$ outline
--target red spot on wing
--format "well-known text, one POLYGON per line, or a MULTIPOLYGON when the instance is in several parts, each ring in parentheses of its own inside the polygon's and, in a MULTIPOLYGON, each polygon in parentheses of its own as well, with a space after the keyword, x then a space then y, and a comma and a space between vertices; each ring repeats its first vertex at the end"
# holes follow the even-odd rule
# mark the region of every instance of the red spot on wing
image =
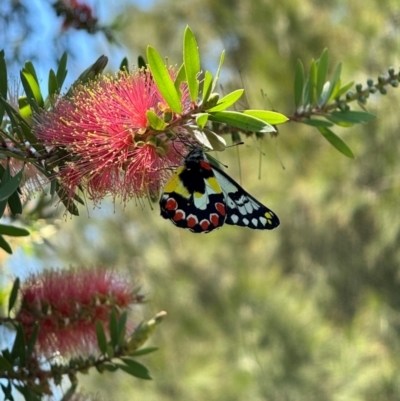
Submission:
POLYGON ((199 224, 204 231, 206 231, 209 227, 210 226, 210 222, 208 220, 204 219, 199 223, 199 224))
POLYGON ((185 214, 184 211, 179 209, 179 211, 178 209, 173 217, 173 220, 176 221, 182 220, 185 218, 185 214))
POLYGON ((176 200, 172 198, 168 198, 168 199, 165 204, 164 209, 169 211, 176 210, 178 206, 178 204, 176 200))
POLYGON ((225 216, 226 214, 226 209, 224 204, 219 202, 217 202, 216 204, 215 202, 215 207, 217 211, 218 211, 220 215, 225 216))
POLYGON ((199 163, 202 168, 206 170, 211 170, 212 168, 210 164, 208 162, 204 161, 200 161, 200 163, 199 163))
POLYGON ((219 217, 221 216, 217 215, 219 214, 214 213, 210 214, 210 222, 216 227, 220 226, 219 225, 219 217))
POLYGON ((192 215, 189 215, 187 219, 187 225, 189 228, 193 228, 197 223, 198 225, 198 220, 196 216, 192 215))

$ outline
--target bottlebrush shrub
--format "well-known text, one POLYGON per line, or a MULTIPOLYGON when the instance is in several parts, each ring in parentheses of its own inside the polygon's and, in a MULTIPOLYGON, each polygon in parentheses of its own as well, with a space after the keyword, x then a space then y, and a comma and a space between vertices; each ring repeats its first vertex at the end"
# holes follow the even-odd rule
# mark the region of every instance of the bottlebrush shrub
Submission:
POLYGON ((39 393, 51 395, 54 385, 59 385, 66 374, 76 388, 77 373, 84 373, 93 366, 100 372, 122 370, 134 376, 144 379, 150 379, 148 369, 132 358, 154 351, 156 348, 139 349, 149 337, 156 326, 164 318, 165 312, 161 312, 154 318, 138 325, 128 320, 128 310, 131 305, 143 303, 143 296, 134 290, 126 278, 114 271, 90 268, 90 269, 48 270, 31 276, 22 284, 16 279, 9 298, 8 316, 0 318, 0 324, 5 325, 16 333, 13 346, 9 349, 3 349, 0 354, 0 379, 4 379, 6 384, 1 386, 6 397, 10 394, 13 387, 20 391, 26 398, 39 393))

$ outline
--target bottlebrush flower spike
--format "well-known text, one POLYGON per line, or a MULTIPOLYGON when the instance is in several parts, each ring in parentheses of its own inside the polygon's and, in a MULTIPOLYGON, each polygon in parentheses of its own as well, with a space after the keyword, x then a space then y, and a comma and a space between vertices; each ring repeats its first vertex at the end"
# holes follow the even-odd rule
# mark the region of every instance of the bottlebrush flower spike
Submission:
MULTIPOLYGON (((148 70, 141 69, 130 73, 123 72, 114 77, 102 76, 86 85, 80 85, 75 88, 71 97, 59 98, 52 111, 36 116, 34 127, 37 137, 47 146, 64 149, 68 154, 61 162, 57 175, 70 200, 75 194, 78 187, 87 188, 90 198, 96 203, 109 193, 114 197, 120 197, 124 202, 134 197, 145 197, 158 192, 170 175, 168 168, 178 166, 182 157, 182 144, 171 140, 167 132, 157 131, 151 128, 146 113, 150 111, 163 118, 164 113, 171 112, 156 86, 148 70)), ((181 84, 183 112, 189 111, 191 106, 187 88, 181 84)), ((179 129, 179 122, 174 127, 177 133, 179 129)), ((170 121, 168 130, 172 132, 170 121)))
POLYGON ((38 339, 36 345, 36 351, 44 356, 49 357, 58 352, 62 356, 78 356, 87 355, 97 350, 97 342, 95 324, 99 321, 107 326, 112 309, 125 310, 130 304, 142 302, 142 296, 135 295, 127 280, 113 271, 102 269, 72 269, 57 271, 50 270, 42 273, 30 276, 20 289, 22 298, 21 307, 17 314, 16 318, 22 325, 27 338, 32 334, 35 324, 39 325, 38 339))

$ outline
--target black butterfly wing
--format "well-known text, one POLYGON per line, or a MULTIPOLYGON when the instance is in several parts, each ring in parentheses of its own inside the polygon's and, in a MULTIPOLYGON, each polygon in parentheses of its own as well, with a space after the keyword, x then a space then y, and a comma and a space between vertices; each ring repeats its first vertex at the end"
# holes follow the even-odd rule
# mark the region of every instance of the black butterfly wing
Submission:
POLYGON ((203 154, 197 155, 198 159, 190 158, 192 151, 185 160, 185 166, 179 167, 166 185, 165 189, 160 201, 161 216, 169 220, 178 227, 188 229, 195 233, 207 233, 220 227, 225 223, 226 215, 225 198, 221 188, 214 175, 213 170, 207 161, 202 158, 198 158, 203 154))
POLYGON ((248 193, 237 183, 225 173, 217 167, 213 167, 214 174, 220 186, 225 197, 225 203, 227 212, 227 216, 225 222, 227 224, 241 226, 261 230, 270 230, 278 227, 280 223, 279 219, 274 212, 262 204, 248 193))

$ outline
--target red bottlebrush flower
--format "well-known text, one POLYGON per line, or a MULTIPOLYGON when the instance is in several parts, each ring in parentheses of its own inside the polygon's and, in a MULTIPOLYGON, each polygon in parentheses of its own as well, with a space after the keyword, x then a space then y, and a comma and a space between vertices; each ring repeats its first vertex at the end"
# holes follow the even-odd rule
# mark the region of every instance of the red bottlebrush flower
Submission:
POLYGON ((32 334, 35 324, 39 325, 38 339, 36 345, 37 352, 47 357, 51 356, 55 353, 60 353, 61 356, 77 356, 88 355, 96 350, 97 340, 95 326, 97 320, 107 325, 111 311, 115 306, 119 310, 127 308, 130 304, 140 302, 142 297, 134 294, 133 290, 125 278, 120 276, 114 271, 97 269, 74 269, 65 271, 46 271, 40 274, 32 275, 21 287, 22 303, 15 320, 22 324, 27 338, 32 334))
POLYGON ((85 30, 91 33, 96 31, 96 27, 98 20, 96 17, 94 17, 92 8, 88 5, 84 3, 81 3, 76 0, 57 0, 53 5, 57 15, 62 17, 64 19, 62 28, 66 30, 70 27, 72 27, 78 30, 85 30))
MULTIPOLYGON (((146 113, 152 111, 162 118, 164 111, 168 111, 168 107, 156 86, 149 72, 145 70, 138 70, 131 73, 122 73, 115 77, 103 76, 87 85, 78 86, 71 97, 60 98, 52 111, 37 116, 34 126, 36 135, 47 146, 64 149, 68 154, 59 168, 58 178, 71 199, 79 186, 88 190, 90 198, 96 202, 110 193, 113 197, 121 197, 124 202, 133 197, 145 197, 157 193, 169 176, 168 168, 177 166, 181 162, 183 148, 181 143, 171 141, 166 133, 151 129, 146 113)), ((191 105, 186 87, 183 91, 182 102, 185 112, 189 112, 191 105)))

